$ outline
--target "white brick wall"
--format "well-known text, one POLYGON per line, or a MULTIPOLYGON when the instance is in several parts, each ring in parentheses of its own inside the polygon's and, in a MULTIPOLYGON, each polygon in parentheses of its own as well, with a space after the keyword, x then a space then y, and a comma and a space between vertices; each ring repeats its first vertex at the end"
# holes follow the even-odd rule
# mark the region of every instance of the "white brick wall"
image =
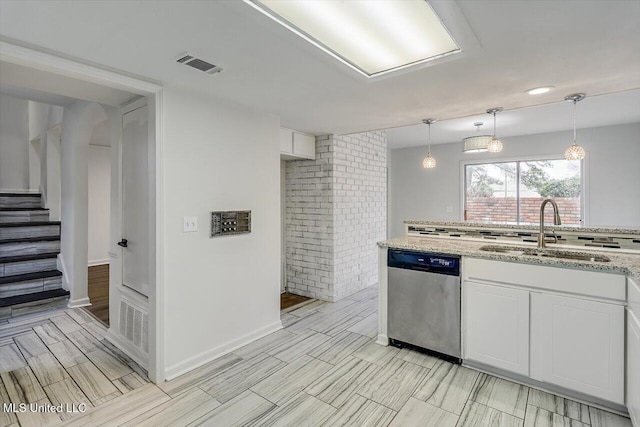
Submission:
POLYGON ((339 300, 364 288, 376 284, 378 279, 378 254, 376 242, 386 239, 386 155, 387 151, 386 134, 383 130, 355 134, 334 136, 334 233, 334 299, 339 300))
POLYGON ((341 135, 319 138, 316 144, 316 160, 288 161, 286 168, 286 229, 287 287, 290 292, 331 301, 336 301, 377 282, 377 253, 376 242, 386 237, 386 134, 382 130, 348 135, 341 135))

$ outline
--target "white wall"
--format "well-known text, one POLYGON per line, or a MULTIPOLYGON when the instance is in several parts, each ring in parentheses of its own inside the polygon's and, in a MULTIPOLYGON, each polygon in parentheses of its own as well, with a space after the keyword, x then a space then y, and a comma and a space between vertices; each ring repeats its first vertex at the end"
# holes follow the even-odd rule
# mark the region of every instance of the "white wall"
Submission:
POLYGON ((63 287, 70 291, 69 307, 89 305, 88 290, 88 192, 88 168, 89 144, 93 131, 94 125, 107 117, 105 109, 98 104, 84 101, 76 101, 65 109, 62 125, 61 142, 61 245, 60 266, 63 270, 63 287))
MULTIPOLYGON (((483 160, 510 159, 534 156, 557 155, 561 158, 565 150, 572 141, 572 131, 503 138, 504 148, 498 155, 489 153, 467 154, 462 153, 462 142, 432 145, 432 155, 438 160, 438 167, 432 170, 423 170, 421 163, 427 147, 416 147, 391 150, 389 161, 389 237, 395 237, 403 234, 403 221, 408 219, 461 220, 461 162, 468 160, 483 160)), ((586 226, 611 226, 640 227, 640 168, 638 164, 640 157, 640 123, 578 130, 578 141, 587 151, 585 167, 587 181, 585 198, 586 226)))
POLYGON ((279 121, 276 116, 255 112, 228 102, 168 88, 164 94, 164 226, 164 287, 165 314, 164 323, 165 372, 169 378, 225 353, 235 347, 281 327, 279 308, 280 268, 280 194, 279 121), (252 230, 250 234, 228 237, 210 238, 210 212, 216 210, 252 210, 252 230), (198 216, 199 232, 183 233, 183 216, 198 216))
POLYGON ((0 190, 29 190, 29 185, 29 115, 28 101, 8 96, 3 94, 0 98, 0 190))
POLYGON ((110 224, 110 198, 111 152, 110 147, 95 145, 92 139, 88 154, 88 236, 88 265, 90 266, 109 263, 110 236, 109 230, 110 224))

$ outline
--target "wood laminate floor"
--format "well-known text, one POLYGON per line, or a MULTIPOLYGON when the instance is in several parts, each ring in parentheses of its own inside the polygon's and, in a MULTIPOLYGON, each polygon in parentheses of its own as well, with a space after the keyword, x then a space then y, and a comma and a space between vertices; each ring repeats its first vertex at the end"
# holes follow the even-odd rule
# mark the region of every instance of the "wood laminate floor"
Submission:
POLYGON ((105 265, 92 266, 88 268, 88 294, 92 305, 84 308, 108 326, 109 324, 109 264, 103 264, 105 265))
POLYGON ((377 331, 377 289, 369 288, 336 303, 316 301, 282 311, 283 329, 249 344, 159 386, 150 383, 145 374, 136 364, 104 340, 105 326, 81 309, 62 310, 0 321, 0 401, 17 403, 66 404, 87 405, 85 413, 20 413, 0 412, 0 426, 60 425, 83 426, 288 426, 300 427, 321 426, 467 427, 471 426, 570 427, 631 427, 629 419, 576 402, 440 360, 411 350, 380 346, 373 341, 377 331))
POLYGON ((281 310, 287 309, 307 301, 311 300, 311 298, 290 293, 286 292, 281 294, 280 298, 281 300, 281 310))

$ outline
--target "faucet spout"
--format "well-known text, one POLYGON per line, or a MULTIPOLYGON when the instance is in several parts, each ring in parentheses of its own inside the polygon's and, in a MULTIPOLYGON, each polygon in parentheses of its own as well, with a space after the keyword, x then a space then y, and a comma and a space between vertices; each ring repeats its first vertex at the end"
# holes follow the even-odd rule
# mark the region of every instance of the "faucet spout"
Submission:
POLYGON ((561 225, 561 220, 558 207, 556 201, 550 198, 546 198, 542 203, 540 207, 540 228, 538 236, 538 248, 545 248, 546 246, 544 226, 545 217, 544 213, 545 211, 545 207, 549 202, 552 206, 554 211, 554 225, 561 225))

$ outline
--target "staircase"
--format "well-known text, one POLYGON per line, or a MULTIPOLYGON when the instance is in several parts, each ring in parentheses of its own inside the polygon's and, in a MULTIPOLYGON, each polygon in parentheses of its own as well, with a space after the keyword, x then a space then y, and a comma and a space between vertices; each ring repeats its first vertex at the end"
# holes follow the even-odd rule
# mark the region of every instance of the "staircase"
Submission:
POLYGON ((69 292, 62 288, 62 273, 57 270, 57 256, 60 251, 60 221, 49 221, 49 210, 42 208, 41 194, 0 193, 0 320, 49 309, 67 306, 69 292))

